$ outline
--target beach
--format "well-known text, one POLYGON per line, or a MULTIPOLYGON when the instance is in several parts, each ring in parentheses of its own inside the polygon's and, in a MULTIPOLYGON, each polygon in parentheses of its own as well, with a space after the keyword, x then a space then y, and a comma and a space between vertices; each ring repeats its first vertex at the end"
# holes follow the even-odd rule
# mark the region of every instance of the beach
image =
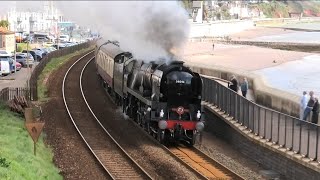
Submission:
MULTIPOLYGON (((213 49, 213 42, 188 42, 180 53, 184 61, 188 64, 212 67, 217 66, 231 68, 237 70, 246 71, 264 77, 269 86, 286 91, 292 94, 299 95, 304 91, 314 90, 317 97, 320 95, 320 83, 317 83, 320 76, 320 54, 312 53, 288 51, 251 46, 235 45, 215 44, 213 49)), ((280 28, 274 28, 256 27, 245 31, 231 35, 230 37, 245 40, 255 40, 263 37, 264 39, 287 38, 289 42, 291 38, 296 39, 295 36, 299 36, 299 33, 305 34, 307 32, 300 31, 284 30, 280 28)), ((302 40, 309 41, 301 36, 300 36, 302 40)), ((314 34, 307 34, 307 36, 311 36, 314 34)), ((309 40, 314 40, 311 37, 309 40)))

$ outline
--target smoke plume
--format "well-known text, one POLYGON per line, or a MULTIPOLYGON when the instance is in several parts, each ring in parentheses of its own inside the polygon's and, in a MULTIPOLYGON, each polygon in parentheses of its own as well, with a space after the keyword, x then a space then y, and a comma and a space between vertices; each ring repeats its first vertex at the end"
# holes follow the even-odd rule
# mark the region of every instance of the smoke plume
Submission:
POLYGON ((189 33, 189 26, 187 13, 177 1, 139 1, 135 2, 127 1, 119 1, 115 2, 109 1, 78 1, 80 2, 70 1, 68 2, 56 1, 57 6, 67 18, 82 26, 90 27, 92 29, 98 30, 102 37, 107 40, 119 40, 120 46, 123 50, 132 52, 136 58, 146 60, 155 60, 159 58, 168 58, 170 55, 170 50, 174 48, 179 49, 184 44, 188 37, 189 33))

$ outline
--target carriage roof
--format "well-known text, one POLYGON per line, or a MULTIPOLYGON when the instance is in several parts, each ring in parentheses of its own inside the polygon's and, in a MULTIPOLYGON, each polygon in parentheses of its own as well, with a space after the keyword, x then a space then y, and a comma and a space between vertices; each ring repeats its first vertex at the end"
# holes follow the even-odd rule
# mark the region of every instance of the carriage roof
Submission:
POLYGON ((102 44, 107 42, 107 40, 101 39, 97 41, 97 48, 101 47, 100 48, 100 50, 101 50, 107 54, 112 58, 114 59, 117 55, 124 53, 126 52, 122 50, 121 51, 120 47, 117 46, 111 43, 103 45, 102 44))

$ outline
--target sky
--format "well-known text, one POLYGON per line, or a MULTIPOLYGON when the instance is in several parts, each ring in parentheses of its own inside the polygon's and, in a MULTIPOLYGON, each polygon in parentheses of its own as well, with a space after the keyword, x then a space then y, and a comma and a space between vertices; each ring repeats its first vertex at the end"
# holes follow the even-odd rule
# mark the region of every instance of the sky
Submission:
MULTIPOLYGON (((171 52, 174 48, 177 52, 187 39, 189 32, 188 14, 178 1, 169 1, 77 1, 55 1, 54 4, 66 18, 76 23, 81 26, 85 26, 98 31, 104 39, 119 41, 122 49, 129 51, 137 58, 152 60, 160 58, 164 58, 169 61, 172 55, 171 52)), ((43 9, 44 1, 2 1, 0 12, 6 12, 11 8, 16 7, 16 11, 38 11, 43 9)))
POLYGON ((1 1, 0 10, 0 15, 5 15, 10 9, 11 8, 16 7, 18 11, 19 10, 38 10, 42 8, 43 6, 43 2, 41 1, 1 1))

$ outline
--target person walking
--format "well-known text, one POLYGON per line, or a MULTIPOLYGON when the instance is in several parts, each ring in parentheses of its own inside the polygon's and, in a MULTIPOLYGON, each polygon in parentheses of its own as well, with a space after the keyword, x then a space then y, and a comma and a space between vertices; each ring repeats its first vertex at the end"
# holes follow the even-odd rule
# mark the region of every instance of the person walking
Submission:
POLYGON ((312 121, 310 122, 317 124, 318 124, 319 112, 319 103, 318 98, 315 98, 315 102, 312 110, 312 121))
POLYGON ((229 88, 237 93, 238 91, 238 82, 235 76, 236 75, 232 75, 231 78, 229 88))
POLYGON ((310 97, 309 101, 308 101, 306 109, 305 108, 304 113, 303 120, 304 120, 306 121, 312 110, 315 103, 314 92, 312 91, 309 92, 310 97))
POLYGON ((307 92, 305 91, 303 91, 303 96, 301 97, 300 104, 300 119, 303 119, 304 112, 307 106, 308 100, 307 92))
POLYGON ((243 78, 243 79, 240 85, 242 94, 245 98, 246 97, 248 89, 248 83, 247 78, 243 78))

